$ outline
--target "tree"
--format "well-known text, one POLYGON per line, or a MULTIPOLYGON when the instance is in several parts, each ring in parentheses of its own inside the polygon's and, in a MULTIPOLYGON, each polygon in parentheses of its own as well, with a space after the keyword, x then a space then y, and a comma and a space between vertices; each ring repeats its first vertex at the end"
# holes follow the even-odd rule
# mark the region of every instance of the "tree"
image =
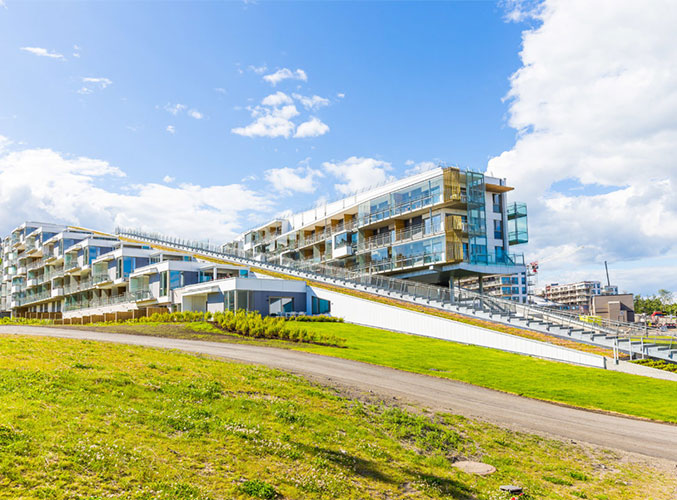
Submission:
POLYGON ((670 291, 665 289, 661 289, 659 290, 658 291, 658 295, 660 299, 662 304, 665 306, 672 304, 673 300, 673 293, 670 291))

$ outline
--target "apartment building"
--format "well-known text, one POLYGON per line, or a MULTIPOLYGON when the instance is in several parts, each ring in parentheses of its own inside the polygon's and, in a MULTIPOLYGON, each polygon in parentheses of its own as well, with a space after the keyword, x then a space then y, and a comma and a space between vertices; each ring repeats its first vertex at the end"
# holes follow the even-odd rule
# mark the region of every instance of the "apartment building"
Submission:
POLYGON ((275 219, 242 234, 234 241, 223 246, 224 251, 235 249, 246 252, 251 258, 282 263, 288 260, 337 266, 363 273, 377 273, 445 285, 456 278, 525 272, 523 254, 511 253, 511 247, 528 241, 526 204, 520 203, 508 204, 507 193, 513 189, 504 180, 452 167, 439 167, 291 215, 275 219))
MULTIPOLYGON (((260 280, 244 266, 220 264, 204 261, 188 254, 154 249, 147 245, 129 241, 112 235, 74 227, 27 221, 0 242, 0 254, 2 258, 2 277, 0 289, 0 311, 19 317, 62 319, 136 311, 143 309, 209 311, 232 309, 238 297, 237 308, 257 309, 264 315, 273 313, 306 312, 305 290, 300 290, 298 284, 283 280, 260 280)), ((328 310, 328 304, 323 304, 323 309, 328 310)))
MULTIPOLYGON (((528 302, 529 292, 526 272, 519 272, 511 275, 491 275, 482 277, 483 292, 498 297, 522 303, 528 302)), ((460 278, 459 283, 461 287, 474 291, 479 291, 479 277, 460 278)))
POLYGON ((584 312, 589 312, 593 296, 601 295, 602 291, 602 287, 599 281, 583 281, 575 283, 561 284, 554 283, 546 286, 543 292, 543 296, 547 299, 554 302, 570 306, 571 309, 575 309, 584 312))

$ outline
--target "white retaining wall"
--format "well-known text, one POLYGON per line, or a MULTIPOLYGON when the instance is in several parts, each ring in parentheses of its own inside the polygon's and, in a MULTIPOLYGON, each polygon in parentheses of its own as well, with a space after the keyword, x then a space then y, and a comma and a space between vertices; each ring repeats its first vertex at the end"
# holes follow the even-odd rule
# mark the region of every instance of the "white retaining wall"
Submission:
POLYGON ((331 301, 331 314, 348 322, 378 328, 492 348, 522 354, 600 368, 606 368, 605 357, 517 336, 507 334, 406 309, 359 298, 317 287, 309 287, 308 301, 312 295, 331 301))

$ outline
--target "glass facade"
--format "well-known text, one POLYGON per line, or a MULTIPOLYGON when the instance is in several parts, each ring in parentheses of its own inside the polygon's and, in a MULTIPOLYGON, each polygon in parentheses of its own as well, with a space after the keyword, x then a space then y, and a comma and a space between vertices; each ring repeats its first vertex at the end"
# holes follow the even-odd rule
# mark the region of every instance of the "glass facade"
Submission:
POLYGON ((445 246, 445 241, 444 237, 436 237, 429 239, 393 246, 393 260, 394 267, 408 267, 418 265, 422 265, 436 262, 440 262, 444 260, 445 246))
POLYGON ((364 225, 371 224, 388 218, 442 202, 443 194, 443 178, 441 175, 432 179, 418 183, 371 200, 361 204, 358 208, 358 225, 364 225))

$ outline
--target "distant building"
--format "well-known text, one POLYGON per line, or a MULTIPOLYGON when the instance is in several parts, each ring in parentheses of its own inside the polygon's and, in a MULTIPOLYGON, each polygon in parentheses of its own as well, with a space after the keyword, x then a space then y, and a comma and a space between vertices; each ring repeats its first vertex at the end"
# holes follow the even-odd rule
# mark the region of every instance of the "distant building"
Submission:
POLYGON ((567 305, 582 312, 589 312, 591 304, 592 297, 601 294, 601 285, 599 281, 583 281, 569 284, 559 284, 555 283, 546 286, 544 290, 544 297, 549 300, 558 303, 567 305))
POLYGON ((618 296, 618 286, 612 285, 602 287, 600 281, 582 281, 577 283, 561 284, 554 283, 546 286, 543 292, 544 298, 553 302, 566 305, 571 309, 578 310, 582 312, 591 312, 593 297, 602 296, 618 296))
POLYGON ((634 298, 632 294, 617 294, 613 295, 599 295, 592 297, 591 310, 591 314, 597 316, 613 321, 631 322, 635 322, 634 307, 634 298))
MULTIPOLYGON (((527 272, 521 272, 510 275, 492 275, 483 277, 483 292, 498 297, 511 300, 525 304, 528 300, 527 272)), ((479 291, 479 280, 477 277, 461 278, 459 281, 461 287, 474 291, 479 291)))

